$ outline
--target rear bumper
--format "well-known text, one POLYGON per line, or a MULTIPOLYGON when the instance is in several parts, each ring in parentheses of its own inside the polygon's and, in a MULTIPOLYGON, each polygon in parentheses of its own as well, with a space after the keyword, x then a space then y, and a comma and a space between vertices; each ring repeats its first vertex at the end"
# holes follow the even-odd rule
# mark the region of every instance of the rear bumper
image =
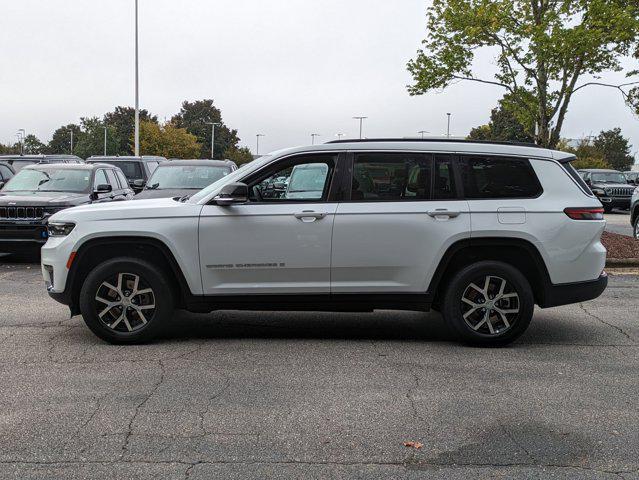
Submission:
POLYGON ((584 282, 555 285, 548 286, 544 295, 543 301, 538 304, 542 308, 549 308, 558 306, 578 303, 598 298, 605 290, 608 284, 608 276, 604 271, 601 276, 596 280, 584 282))

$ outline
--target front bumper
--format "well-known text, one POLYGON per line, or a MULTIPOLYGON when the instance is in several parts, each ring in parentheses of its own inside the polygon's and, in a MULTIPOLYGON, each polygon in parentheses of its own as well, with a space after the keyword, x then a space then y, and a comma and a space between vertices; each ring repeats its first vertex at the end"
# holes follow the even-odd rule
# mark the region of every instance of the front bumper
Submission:
POLYGON ((603 205, 609 207, 616 208, 629 209, 631 202, 631 197, 597 197, 603 205))
POLYGON ((4 221, 0 223, 0 253, 16 253, 35 248, 39 248, 46 243, 48 235, 47 234, 46 224, 39 222, 10 222, 4 221))
POLYGON ((578 303, 598 298, 605 290, 608 284, 608 275, 604 271, 598 279, 591 281, 563 284, 556 284, 550 285, 545 289, 544 298, 538 305, 542 308, 549 308, 558 306, 578 303))

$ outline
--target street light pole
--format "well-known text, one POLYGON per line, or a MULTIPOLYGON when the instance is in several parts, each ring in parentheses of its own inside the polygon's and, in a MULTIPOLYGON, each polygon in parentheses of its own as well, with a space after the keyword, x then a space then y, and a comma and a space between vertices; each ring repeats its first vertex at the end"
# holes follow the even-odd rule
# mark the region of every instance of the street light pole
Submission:
POLYGON ((71 128, 70 135, 70 153, 73 154, 73 131, 71 128))
POLYGON ((314 133, 312 135, 311 133, 312 141, 312 145, 316 144, 315 143, 315 138, 321 136, 320 134, 314 133))
POLYGON ((428 131, 422 130, 417 133, 421 134, 421 139, 424 139, 424 135, 427 133, 431 133, 428 131))
POLYGON ((139 100, 139 63, 138 40, 138 0, 135 0, 135 122, 134 145, 135 145, 134 152, 135 156, 140 156, 140 131, 139 100))
POLYGON ((337 133, 336 135, 338 138, 338 140, 341 140, 344 135, 345 137, 345 134, 343 133, 337 133))
POLYGON ((20 149, 21 155, 24 155, 24 141, 26 137, 26 133, 25 129, 20 129, 19 128, 18 133, 20 136, 20 149))
POLYGON ((106 158, 107 154, 107 126, 104 126, 104 155, 106 158))
POLYGON ((358 120, 359 120, 359 139, 361 139, 364 137, 362 136, 363 130, 363 120, 369 118, 365 116, 356 116, 352 118, 358 120))
POLYGON ((256 156, 259 156, 259 147, 260 137, 264 137, 266 135, 262 134, 259 134, 259 132, 256 136, 256 156))
POLYGON ((450 139, 450 127, 451 117, 451 113, 447 113, 447 125, 448 123, 447 130, 447 138, 450 139))
POLYGON ((221 123, 209 122, 207 124, 212 126, 212 130, 211 149, 211 159, 214 159, 214 151, 215 131, 215 127, 221 125, 221 123))

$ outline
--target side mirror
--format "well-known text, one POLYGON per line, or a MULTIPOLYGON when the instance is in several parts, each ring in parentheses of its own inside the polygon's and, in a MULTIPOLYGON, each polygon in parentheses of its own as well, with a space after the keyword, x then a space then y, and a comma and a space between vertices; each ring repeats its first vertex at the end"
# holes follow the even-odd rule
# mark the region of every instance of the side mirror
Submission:
POLYGON ((112 191, 112 186, 109 184, 99 184, 94 188, 94 193, 100 194, 104 193, 108 193, 112 191))
POLYGON ((274 182, 273 186, 275 190, 286 190, 286 183, 284 182, 274 182))
POLYGON ((137 179, 130 183, 133 188, 136 188, 140 189, 144 188, 146 184, 145 180, 141 179, 137 179))
POLYGON ((4 187, 5 183, 4 181, 0 181, 0 190, 4 187))
POLYGON ((220 206, 229 206, 233 204, 244 203, 248 202, 248 187, 245 183, 232 183, 225 185, 214 199, 215 203, 220 206))
MULTIPOLYGON (((635 180, 634 184, 638 186, 639 186, 639 177, 635 180)), ((1 185, 0 188, 2 188, 1 185)))

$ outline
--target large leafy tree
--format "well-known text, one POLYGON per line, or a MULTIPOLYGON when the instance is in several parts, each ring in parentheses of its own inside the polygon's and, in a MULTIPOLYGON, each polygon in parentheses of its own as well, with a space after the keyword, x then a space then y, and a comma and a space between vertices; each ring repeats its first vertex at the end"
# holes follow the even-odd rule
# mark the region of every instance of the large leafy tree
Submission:
MULTIPOLYGON (((93 155, 104 155, 104 132, 105 124, 97 117, 91 117, 89 118, 81 118, 81 132, 76 146, 74 146, 74 153, 80 157, 85 159, 93 155)), ((107 138, 106 151, 107 155, 115 155, 120 142, 114 127, 107 126, 107 138)))
POLYGON ((603 131, 594 139, 593 146, 599 152, 606 163, 615 169, 623 171, 628 170, 634 163, 634 158, 631 154, 631 147, 628 139, 623 136, 619 127, 608 131, 603 131))
POLYGON ((30 134, 25 137, 24 142, 24 154, 40 154, 47 153, 47 145, 41 142, 34 134, 30 134))
MULTIPOLYGON (((193 135, 189 133, 183 128, 179 128, 170 123, 164 125, 160 125, 154 122, 147 121, 140 124, 140 152, 144 155, 156 155, 163 156, 167 158, 177 158, 182 159, 197 158, 201 150, 201 145, 197 142, 197 138, 193 135)), ((133 143, 133 137, 129 140, 133 143)))
POLYGON ((525 125, 513 112, 508 106, 509 97, 500 100, 498 107, 492 110, 489 124, 472 129, 468 138, 474 140, 506 141, 527 142, 534 142, 534 130, 531 124, 525 125))
POLYGON ((415 82, 409 89, 411 96, 445 88, 455 82, 466 81, 502 86, 513 99, 508 108, 519 118, 529 118, 536 126, 536 143, 553 148, 559 143, 566 115, 574 95, 587 88, 602 87, 617 88, 627 103, 639 102, 639 92, 633 94, 628 90, 639 84, 636 77, 637 72, 625 72, 631 77, 619 84, 606 84, 597 78, 602 72, 623 72, 621 59, 636 53, 639 36, 639 3, 635 0, 434 0, 428 12, 428 36, 423 42, 424 47, 407 66, 415 82), (493 77, 478 77, 473 66, 475 51, 486 47, 494 52, 497 70, 493 77))
POLYGON ((242 148, 235 147, 231 147, 224 152, 224 159, 232 160, 234 162, 239 166, 249 162, 253 161, 254 158, 252 153, 248 147, 240 147, 242 148))
MULTIPOLYGON (((117 106, 113 111, 105 114, 103 120, 105 124, 115 129, 118 140, 118 145, 116 151, 112 154, 127 155, 133 155, 134 150, 129 140, 134 133, 135 125, 135 108, 129 107, 117 106)), ((147 110, 143 109, 140 112, 140 122, 152 122, 157 124, 158 121, 157 116, 151 115, 147 110)))
POLYGON ((55 130, 51 139, 48 144, 47 151, 52 154, 69 154, 73 153, 71 147, 71 132, 73 132, 73 137, 74 146, 77 145, 81 135, 81 127, 76 124, 71 124, 64 126, 62 126, 55 130))
POLYGON ((223 122, 221 112, 214 104, 213 100, 208 99, 191 102, 184 101, 179 113, 172 117, 171 123, 178 128, 183 128, 196 137, 201 146, 200 151, 197 156, 199 158, 211 158, 211 143, 212 127, 209 123, 220 123, 215 128, 215 155, 217 159, 218 157, 232 147, 236 147, 239 141, 237 134, 237 130, 228 128, 223 122))

